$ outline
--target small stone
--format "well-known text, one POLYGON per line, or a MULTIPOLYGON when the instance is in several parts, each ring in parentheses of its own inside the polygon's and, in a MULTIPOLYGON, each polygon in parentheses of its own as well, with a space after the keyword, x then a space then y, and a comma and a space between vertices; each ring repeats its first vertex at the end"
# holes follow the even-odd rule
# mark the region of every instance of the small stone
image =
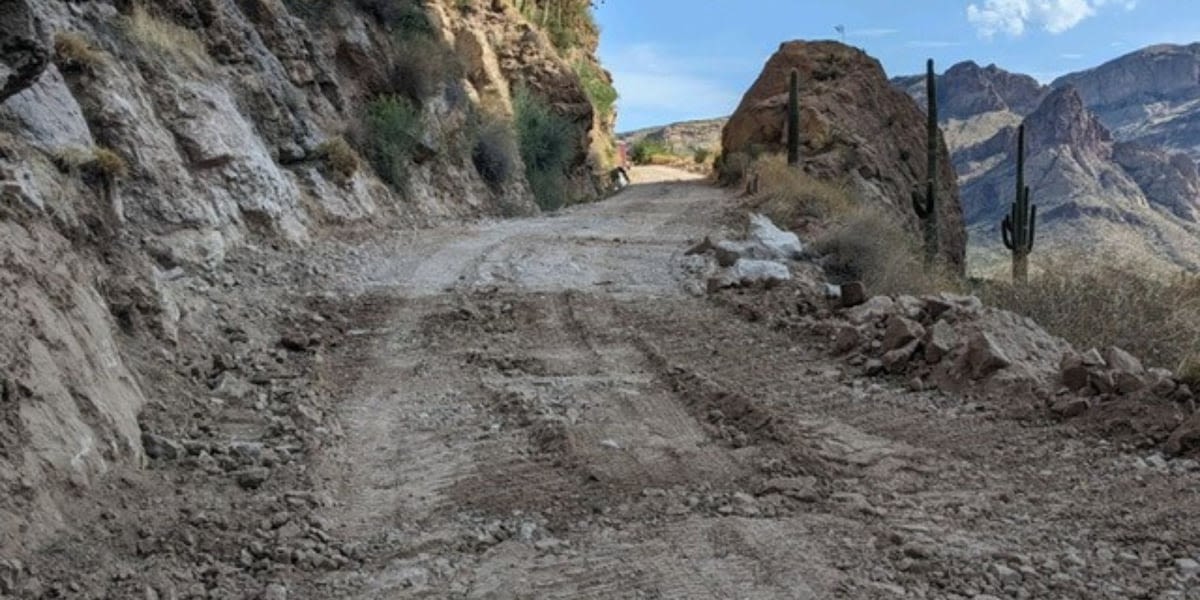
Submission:
POLYGON ((1023 579, 1022 575, 1017 571, 1001 563, 994 563, 991 568, 992 571, 1003 586, 1016 586, 1020 585, 1023 579))
POLYGON ((148 432, 143 432, 141 438, 144 451, 147 457, 153 459, 173 460, 185 456, 185 450, 182 444, 174 440, 148 432))
POLYGON ((864 367, 867 375, 876 375, 882 373, 884 370, 884 363, 880 360, 876 359, 872 359, 867 361, 864 367))
POLYGON ((866 302, 866 293, 864 284, 858 281, 840 285, 840 290, 841 306, 848 308, 858 306, 866 302))
POLYGON ((845 325, 839 328, 835 338, 834 347, 835 353, 839 355, 848 353, 860 347, 864 344, 865 340, 860 329, 850 325, 845 325))
POLYGON ((1091 406, 1090 401, 1085 398, 1067 398, 1057 402, 1052 406, 1051 410, 1056 416, 1067 419, 1076 417, 1087 412, 1091 406))
POLYGON ((1130 394, 1141 390, 1147 388, 1147 381, 1139 374, 1119 370, 1114 372, 1114 384, 1118 393, 1123 394, 1130 394))
POLYGON ((268 585, 263 591, 261 596, 262 600, 288 600, 288 589, 281 584, 274 583, 268 585))
POLYGON ((919 341, 913 340, 907 345, 901 348, 890 351, 884 354, 882 358, 882 362, 885 369, 891 373, 902 373, 907 367, 909 362, 919 346, 919 341))
POLYGON ((1181 558, 1175 560, 1175 566, 1186 579, 1200 575, 1200 562, 1190 558, 1181 558))
POLYGON ((1177 455, 1185 453, 1200 447, 1200 413, 1196 413, 1173 431, 1165 445, 1165 451, 1170 455, 1177 455))
POLYGON ((262 467, 253 467, 232 473, 240 487, 249 490, 257 489, 270 478, 270 470, 262 467))
POLYGON ((761 485, 758 491, 758 495, 781 494, 805 502, 812 502, 818 500, 817 485, 817 478, 809 476, 804 477, 786 477, 769 479, 761 485))

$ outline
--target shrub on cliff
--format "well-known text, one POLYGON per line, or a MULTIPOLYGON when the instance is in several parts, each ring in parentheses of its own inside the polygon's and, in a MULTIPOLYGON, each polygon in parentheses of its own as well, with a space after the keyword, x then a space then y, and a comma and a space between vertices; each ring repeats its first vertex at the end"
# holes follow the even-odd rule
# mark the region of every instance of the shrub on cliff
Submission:
POLYGON ((527 179, 534 194, 536 203, 544 210, 555 210, 567 203, 567 171, 570 167, 575 147, 577 133, 573 124, 565 118, 557 114, 542 100, 526 89, 518 89, 514 97, 515 123, 520 154, 525 164, 527 179))
POLYGON ((631 149, 630 158, 635 164, 643 165, 654 163, 655 157, 662 156, 667 156, 672 154, 671 150, 663 141, 649 138, 643 138, 633 144, 631 149))
POLYGON ((363 129, 359 134, 359 145, 378 175, 395 189, 402 190, 407 183, 411 170, 411 165, 423 133, 423 124, 420 109, 405 96, 381 96, 367 105, 363 121, 363 129))

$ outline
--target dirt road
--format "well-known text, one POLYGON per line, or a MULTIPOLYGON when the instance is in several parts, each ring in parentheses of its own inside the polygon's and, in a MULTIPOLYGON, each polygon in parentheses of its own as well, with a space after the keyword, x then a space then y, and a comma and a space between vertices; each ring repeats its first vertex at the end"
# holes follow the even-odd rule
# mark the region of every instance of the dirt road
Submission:
POLYGON ((726 193, 667 169, 639 171, 636 185, 612 200, 551 216, 427 232, 347 269, 359 296, 351 339, 325 366, 338 390, 345 443, 314 467, 336 500, 322 515, 337 538, 360 547, 365 566, 326 573, 305 585, 314 598, 1199 598, 1198 476, 1194 463, 1158 464, 1053 424, 1013 420, 1001 408, 854 377, 829 356, 823 338, 751 309, 737 292, 710 299, 698 293, 682 250, 709 232, 730 199, 726 193))

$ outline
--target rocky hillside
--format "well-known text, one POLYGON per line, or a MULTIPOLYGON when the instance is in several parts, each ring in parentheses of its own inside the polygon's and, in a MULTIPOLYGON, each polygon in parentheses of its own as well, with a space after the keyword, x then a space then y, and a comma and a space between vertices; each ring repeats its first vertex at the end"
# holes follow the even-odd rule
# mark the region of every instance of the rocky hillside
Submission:
POLYGON ((1146 145, 1190 154, 1194 160, 1200 158, 1200 43, 1185 46, 1165 44, 1148 47, 1121 57, 1089 70, 1063 76, 1051 83, 1053 89, 1069 85, 1078 89, 1085 103, 1112 132, 1119 141, 1140 141, 1146 145))
POLYGON ((659 142, 672 151, 682 155, 690 155, 699 150, 706 150, 712 153, 719 152, 721 145, 721 137, 724 126, 728 121, 727 117, 674 123, 659 127, 646 128, 618 134, 618 141, 631 144, 647 139, 659 142))
MULTIPOLYGON (((1088 243, 1120 255, 1172 267, 1198 268, 1200 261, 1196 243, 1197 185, 1194 142, 1200 142, 1200 131, 1193 131, 1189 114, 1200 94, 1195 75, 1195 47, 1157 46, 1135 52, 1094 69, 1062 77, 1046 87, 1027 76, 1010 73, 993 65, 982 69, 971 62, 955 65, 939 77, 939 96, 944 116, 943 125, 963 190, 963 200, 979 267, 1000 260, 998 223, 1012 196, 1016 125, 1024 122, 1031 140, 1029 168, 1035 196, 1041 209, 1043 242, 1076 250, 1088 243)), ((920 77, 901 77, 892 81, 922 103, 925 90, 920 77)))
MULTIPOLYGON (((64 524, 58 516, 64 502, 79 502, 116 466, 142 463, 153 444, 146 427, 164 407, 186 412, 189 400, 160 387, 171 378, 217 387, 218 375, 240 366, 252 340, 277 340, 272 312, 252 312, 239 302, 216 299, 276 274, 253 268, 238 276, 218 274, 226 263, 250 252, 295 252, 300 264, 307 244, 336 230, 376 231, 425 225, 443 220, 538 211, 530 193, 551 190, 567 201, 594 198, 612 131, 611 81, 592 56, 596 36, 572 35, 571 22, 547 20, 545 2, 417 0, 203 0, 70 2, 62 0, 0 0, 0 325, 0 489, 0 555, 64 524), (557 145, 549 158, 520 146, 527 131, 544 132, 548 126, 557 145)), ((263 350, 259 368, 278 371, 287 351, 263 350)), ((288 424, 306 419, 302 410, 283 417, 288 424)), ((297 430, 275 423, 278 436, 297 430)))
MULTIPOLYGON (((819 177, 832 180, 847 178, 857 196, 886 207, 917 236, 921 225, 911 206, 910 192, 924 179, 927 164, 925 119, 921 110, 902 92, 891 86, 879 62, 857 49, 834 42, 793 42, 780 45, 723 130, 722 147, 726 155, 784 150, 789 73, 798 69, 801 79, 801 137, 804 168, 819 177)), ((958 192, 948 153, 942 144, 939 180, 941 199, 939 221, 942 253, 948 264, 964 267, 966 241, 958 192)))

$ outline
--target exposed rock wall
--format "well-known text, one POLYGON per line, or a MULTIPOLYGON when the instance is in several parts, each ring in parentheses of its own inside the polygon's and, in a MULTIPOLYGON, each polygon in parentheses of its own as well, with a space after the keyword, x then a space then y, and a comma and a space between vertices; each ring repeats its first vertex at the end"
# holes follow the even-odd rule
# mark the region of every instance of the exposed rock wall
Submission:
POLYGON ((596 196, 587 148, 612 134, 594 114, 578 78, 545 36, 505 0, 475 3, 428 0, 419 5, 467 67, 463 81, 446 81, 421 107, 424 134, 407 189, 398 192, 377 178, 365 161, 349 176, 338 176, 323 157, 323 144, 354 133, 367 102, 393 83, 394 65, 405 58, 389 26, 364 1, 196 0, 70 2, 63 0, 0 0, 0 334, 0 541, 0 554, 56 524, 57 506, 68 492, 81 494, 115 464, 143 461, 138 415, 144 404, 174 400, 154 397, 124 355, 124 340, 150 338, 168 356, 180 341, 198 295, 181 280, 211 280, 228 254, 247 244, 302 248, 337 227, 404 229, 447 219, 536 211, 518 162, 512 178, 502 186, 488 186, 473 167, 470 148, 461 146, 474 112, 510 113, 513 86, 527 85, 577 125, 579 150, 573 164, 573 192, 579 200, 596 196))
MULTIPOLYGON (((891 86, 879 62, 857 49, 834 42, 785 42, 770 59, 723 131, 723 152, 780 151, 784 148, 789 75, 794 68, 800 72, 802 117, 801 126, 802 155, 805 168, 822 178, 836 179, 849 176, 863 198, 886 205, 917 236, 921 225, 911 207, 911 191, 924 181, 927 162, 925 115, 911 98, 891 86)), ((939 145, 939 221, 942 254, 946 261, 960 270, 965 266, 966 237, 954 171, 944 142, 939 145)))

